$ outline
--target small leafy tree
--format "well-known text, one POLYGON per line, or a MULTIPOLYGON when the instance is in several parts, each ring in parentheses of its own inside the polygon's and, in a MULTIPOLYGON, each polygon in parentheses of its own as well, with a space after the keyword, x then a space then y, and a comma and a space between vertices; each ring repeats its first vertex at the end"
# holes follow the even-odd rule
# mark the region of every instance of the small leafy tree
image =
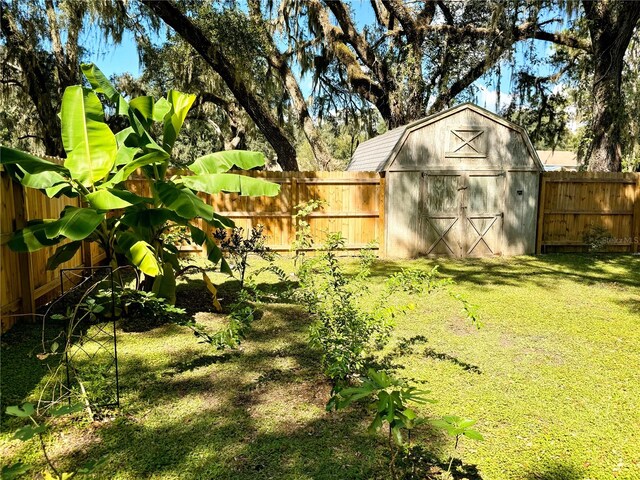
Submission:
POLYGON ((389 441, 389 447, 391 452, 390 467, 392 478, 397 478, 395 467, 395 459, 398 449, 404 445, 402 429, 409 431, 423 421, 413 409, 409 407, 409 403, 421 404, 434 403, 434 401, 424 396, 430 391, 421 390, 401 379, 393 378, 385 372, 379 372, 373 369, 369 369, 366 377, 361 384, 355 387, 342 389, 332 396, 326 407, 328 411, 342 409, 358 401, 368 401, 368 408, 373 414, 373 418, 367 430, 372 433, 380 430, 384 423, 388 423, 389 441))
POLYGON ((275 259, 275 254, 266 244, 266 239, 263 225, 258 225, 251 229, 245 239, 244 229, 240 227, 236 227, 230 230, 218 228, 214 233, 214 237, 219 243, 220 247, 225 254, 231 258, 232 262, 231 268, 240 274, 240 286, 244 286, 245 275, 248 265, 248 255, 253 254, 267 261, 271 262, 275 259))
POLYGON ((60 114, 63 144, 67 156, 62 165, 4 146, 0 147, 0 162, 12 176, 26 187, 43 190, 48 197, 80 197, 82 206, 65 208, 58 219, 34 220, 12 237, 8 244, 15 251, 32 252, 48 246, 60 245, 49 260, 48 268, 52 269, 73 257, 84 241, 97 242, 104 251, 110 264, 115 267, 123 261, 134 266, 145 276, 144 286, 172 303, 175 299, 175 272, 178 268, 177 249, 172 243, 162 241, 165 232, 176 225, 186 227, 194 244, 206 246, 209 259, 227 273, 231 271, 215 241, 207 231, 197 226, 200 220, 215 228, 233 228, 234 222, 216 213, 199 195, 229 192, 253 196, 278 195, 279 185, 270 182, 229 172, 232 168, 249 169, 263 166, 265 162, 262 153, 243 151, 216 152, 198 158, 184 169, 168 171, 172 150, 195 96, 171 90, 166 97, 155 100, 147 95, 126 101, 94 64, 84 64, 82 70, 91 87, 73 86, 65 90, 60 114), (122 117, 127 127, 114 134, 107 124, 99 95, 103 97, 114 114, 122 117), (139 169, 147 181, 148 192, 133 192, 125 182, 139 169))

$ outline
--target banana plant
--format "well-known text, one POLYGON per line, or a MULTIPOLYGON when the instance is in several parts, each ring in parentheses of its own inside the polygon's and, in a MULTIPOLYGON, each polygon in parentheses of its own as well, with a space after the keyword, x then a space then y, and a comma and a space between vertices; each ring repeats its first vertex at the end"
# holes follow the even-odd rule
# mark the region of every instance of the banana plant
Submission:
POLYGON ((155 100, 148 95, 126 100, 94 64, 82 64, 82 70, 91 87, 71 86, 64 91, 60 114, 63 144, 66 156, 62 165, 6 146, 0 146, 0 162, 13 178, 26 187, 38 189, 51 198, 60 196, 80 197, 80 206, 66 206, 58 219, 34 219, 12 236, 8 244, 14 251, 31 252, 59 244, 46 267, 52 269, 75 256, 83 241, 97 242, 104 251, 109 263, 115 267, 124 262, 134 266, 144 275, 146 288, 171 301, 175 301, 175 272, 178 268, 178 250, 172 245, 162 243, 162 234, 175 225, 187 227, 193 242, 206 248, 208 259, 219 265, 222 271, 230 274, 231 270, 211 235, 196 224, 200 219, 214 228, 230 228, 234 226, 231 220, 219 214, 197 194, 230 192, 251 196, 276 196, 279 192, 279 184, 230 172, 233 168, 246 170, 262 166, 266 163, 262 153, 236 150, 216 152, 200 157, 185 169, 169 171, 171 153, 195 96, 171 90, 166 97, 155 100), (105 121, 104 109, 98 94, 102 96, 113 112, 127 120, 128 126, 114 134, 105 121), (148 195, 142 196, 128 189, 126 181, 137 171, 141 171, 149 184, 148 195))

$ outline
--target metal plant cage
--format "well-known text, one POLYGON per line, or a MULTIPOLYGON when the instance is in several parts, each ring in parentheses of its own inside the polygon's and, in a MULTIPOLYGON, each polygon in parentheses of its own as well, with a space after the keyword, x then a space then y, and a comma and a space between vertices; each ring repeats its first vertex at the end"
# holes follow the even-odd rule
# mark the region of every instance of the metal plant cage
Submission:
POLYGON ((66 393, 70 403, 73 390, 79 391, 89 404, 95 407, 120 407, 120 397, 116 326, 116 300, 113 268, 109 266, 69 268, 60 269, 60 281, 61 295, 57 302, 68 303, 75 306, 72 310, 67 309, 66 320, 66 342, 68 346, 65 352, 66 374, 66 393), (91 294, 100 291, 108 293, 102 295, 103 303, 96 303, 91 294))

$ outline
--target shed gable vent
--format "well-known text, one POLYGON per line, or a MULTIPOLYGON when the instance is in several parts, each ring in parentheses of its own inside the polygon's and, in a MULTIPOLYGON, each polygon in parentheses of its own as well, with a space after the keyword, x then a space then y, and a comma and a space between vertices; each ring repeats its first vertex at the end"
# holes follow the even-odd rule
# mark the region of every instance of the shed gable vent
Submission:
POLYGON ((454 129, 449 129, 449 135, 448 148, 445 153, 445 157, 462 158, 486 158, 486 137, 484 129, 478 126, 461 126, 454 129))

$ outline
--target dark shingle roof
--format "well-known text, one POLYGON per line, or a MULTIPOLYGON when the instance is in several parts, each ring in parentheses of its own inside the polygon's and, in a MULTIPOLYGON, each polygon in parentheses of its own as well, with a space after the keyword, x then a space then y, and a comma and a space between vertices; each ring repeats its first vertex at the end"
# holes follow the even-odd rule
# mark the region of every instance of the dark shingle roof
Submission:
POLYGON ((406 125, 388 131, 385 133, 359 144, 355 151, 349 164, 346 170, 353 171, 374 171, 378 172, 383 170, 391 152, 406 130, 406 125))

